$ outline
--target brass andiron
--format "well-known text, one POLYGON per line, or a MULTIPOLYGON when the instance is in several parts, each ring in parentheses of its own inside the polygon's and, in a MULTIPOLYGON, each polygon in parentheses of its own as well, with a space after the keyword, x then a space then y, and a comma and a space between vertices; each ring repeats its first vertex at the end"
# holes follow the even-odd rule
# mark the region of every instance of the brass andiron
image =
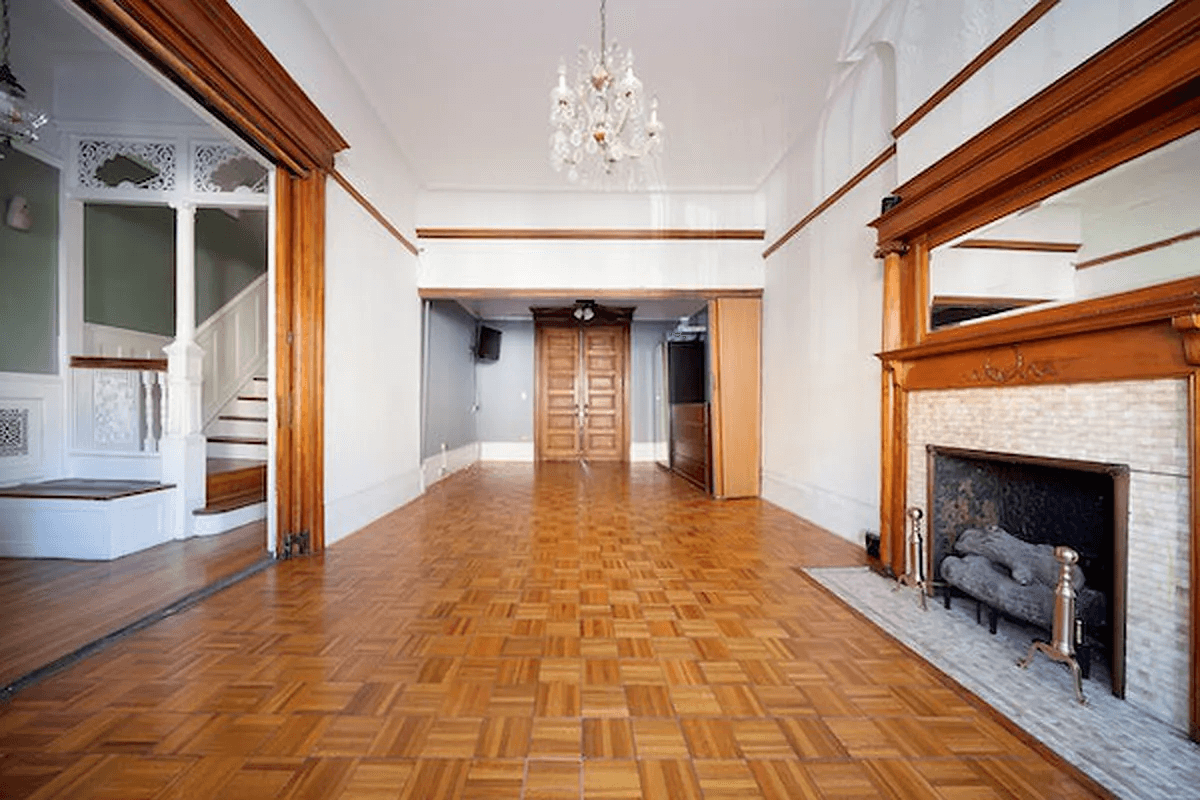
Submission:
POLYGON ((1054 552, 1060 566, 1058 582, 1056 586, 1052 636, 1052 644, 1035 640, 1030 646, 1027 655, 1016 664, 1022 668, 1027 668, 1032 661, 1036 652, 1040 651, 1053 661, 1065 664, 1072 670, 1076 697, 1080 704, 1086 703, 1082 690, 1082 680, 1080 667, 1075 657, 1074 640, 1075 626, 1075 592, 1072 585, 1072 567, 1078 560, 1078 554, 1069 547, 1057 546, 1054 552))
POLYGON ((926 590, 927 586, 924 571, 924 541, 922 533, 922 523, 923 511, 918 507, 914 506, 909 508, 907 514, 911 523, 911 530, 908 540, 908 567, 905 573, 899 580, 899 585, 911 587, 917 589, 919 597, 920 610, 927 610, 926 590))

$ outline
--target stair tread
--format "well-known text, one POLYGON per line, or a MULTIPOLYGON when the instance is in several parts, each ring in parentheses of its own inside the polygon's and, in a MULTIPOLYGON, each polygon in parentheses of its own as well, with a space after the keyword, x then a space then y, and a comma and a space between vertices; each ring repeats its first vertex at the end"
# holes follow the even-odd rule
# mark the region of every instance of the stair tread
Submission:
POLYGON ((227 512, 265 501, 266 497, 265 488, 258 490, 239 493, 217 498, 210 499, 204 508, 194 510, 194 515, 207 515, 227 512))
POLYGON ((254 445, 267 445, 267 439, 260 437, 232 436, 218 435, 207 437, 207 441, 211 443, 239 444, 254 445))
POLYGON ((236 472, 244 470, 259 469, 265 470, 266 461, 262 459, 236 458, 210 458, 206 462, 206 471, 208 475, 236 472))

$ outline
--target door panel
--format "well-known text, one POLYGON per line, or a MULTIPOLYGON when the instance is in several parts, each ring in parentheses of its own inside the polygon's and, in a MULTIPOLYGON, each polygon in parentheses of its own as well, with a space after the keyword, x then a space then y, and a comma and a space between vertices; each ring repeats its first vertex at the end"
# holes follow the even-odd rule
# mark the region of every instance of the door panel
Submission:
POLYGON ((540 327, 538 331, 539 379, 537 434, 538 458, 544 460, 576 460, 580 454, 578 376, 579 346, 577 332, 569 328, 540 327))
POLYGON ((623 325, 581 329, 584 371, 585 418, 583 448, 585 457, 592 460, 615 461, 625 460, 624 441, 624 362, 628 328, 623 325))
POLYGON ((568 460, 585 459, 609 461, 626 460, 628 447, 625 372, 629 339, 627 325, 580 327, 539 326, 537 336, 538 351, 537 452, 538 460, 568 460))

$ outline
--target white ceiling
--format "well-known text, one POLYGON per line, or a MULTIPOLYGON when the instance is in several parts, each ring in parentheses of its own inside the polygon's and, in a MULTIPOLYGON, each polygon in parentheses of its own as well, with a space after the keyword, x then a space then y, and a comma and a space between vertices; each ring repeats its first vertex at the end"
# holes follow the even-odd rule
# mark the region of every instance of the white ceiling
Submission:
MULTIPOLYGON (((478 0, 304 0, 405 154, 423 188, 505 191, 567 189, 567 180, 548 165, 549 93, 563 59, 571 72, 580 45, 598 49, 599 0, 512 0, 503 4, 478 0)), ((851 3, 842 0, 608 0, 608 37, 635 52, 637 71, 649 94, 657 95, 666 130, 660 177, 667 191, 755 191, 795 139, 815 119, 836 68, 835 57, 851 3)))

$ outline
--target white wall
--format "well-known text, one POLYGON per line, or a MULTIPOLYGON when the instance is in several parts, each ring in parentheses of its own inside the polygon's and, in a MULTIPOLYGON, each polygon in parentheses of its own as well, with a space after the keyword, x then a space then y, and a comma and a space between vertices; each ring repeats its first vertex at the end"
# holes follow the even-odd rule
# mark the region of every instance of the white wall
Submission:
MULTIPOLYGON (((450 240, 422 239, 420 286, 446 288, 575 288, 586 289, 762 287, 762 241, 672 241, 450 240)), ((760 196, 745 193, 701 194, 545 192, 501 193, 436 191, 422 193, 417 207, 420 227, 699 229, 760 229, 764 225, 763 205, 760 196)))
POLYGON ((420 491, 420 303, 415 290, 411 256, 358 203, 335 184, 329 184, 326 258, 325 474, 326 540, 330 544, 417 496, 420 491))
MULTIPOLYGON (((881 263, 873 258, 875 235, 866 225, 879 214, 879 199, 1111 42, 1166 3, 1161 0, 1065 0, 897 142, 897 155, 800 232, 766 262, 764 301, 763 496, 845 537, 859 542, 860 530, 878 526, 879 364, 872 354, 880 348, 881 263)), ((763 185, 768 242, 777 238, 893 141, 889 131, 1031 7, 1033 0, 856 0, 842 46, 845 70, 833 83, 820 121, 797 138, 797 142, 763 185)))
MULTIPOLYGON (((1059 78, 1167 4, 1168 0, 1063 0, 902 137, 899 153, 899 183, 907 180, 1059 78)), ((943 0, 892 0, 906 6, 901 23, 889 35, 897 53, 898 109, 902 119, 1033 5, 1030 0, 943 0)))
MULTIPOLYGON (((420 461, 420 393, 421 305, 416 292, 416 259, 339 186, 328 183, 326 230, 325 517, 327 543, 332 543, 417 496, 421 490, 420 461)), ((404 158, 304 5, 290 0, 233 0, 232 5, 350 144, 350 150, 337 156, 338 170, 398 228, 411 238, 417 189, 404 158)))

